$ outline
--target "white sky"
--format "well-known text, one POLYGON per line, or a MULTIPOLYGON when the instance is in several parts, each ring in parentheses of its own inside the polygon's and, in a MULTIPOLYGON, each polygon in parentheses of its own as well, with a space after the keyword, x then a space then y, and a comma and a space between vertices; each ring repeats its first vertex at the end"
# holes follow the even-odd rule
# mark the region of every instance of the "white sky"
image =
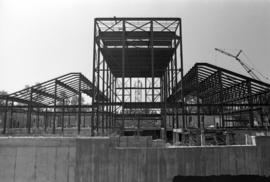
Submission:
POLYGON ((37 82, 42 82, 69 72, 81 72, 92 80, 92 68, 93 22, 95 17, 178 17, 182 18, 183 32, 184 68, 186 73, 193 66, 195 62, 208 62, 223 66, 226 68, 245 74, 242 67, 234 60, 221 54, 215 53, 214 48, 243 49, 257 69, 266 74, 270 75, 270 0, 238 1, 226 1, 218 0, 199 1, 191 0, 187 1, 173 0, 138 0, 134 1, 124 0, 47 0, 0 0, 0 90, 5 90, 10 93, 24 88, 26 84, 32 85, 37 82))

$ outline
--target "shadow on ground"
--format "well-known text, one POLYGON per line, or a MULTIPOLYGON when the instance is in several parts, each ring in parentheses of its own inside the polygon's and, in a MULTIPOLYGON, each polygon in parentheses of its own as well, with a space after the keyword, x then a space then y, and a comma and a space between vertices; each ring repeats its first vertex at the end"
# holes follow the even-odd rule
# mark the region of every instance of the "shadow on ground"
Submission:
POLYGON ((226 175, 223 175, 219 176, 176 176, 173 178, 173 182, 242 182, 240 181, 247 182, 270 182, 270 177, 259 176, 253 175, 240 175, 234 176, 226 175))

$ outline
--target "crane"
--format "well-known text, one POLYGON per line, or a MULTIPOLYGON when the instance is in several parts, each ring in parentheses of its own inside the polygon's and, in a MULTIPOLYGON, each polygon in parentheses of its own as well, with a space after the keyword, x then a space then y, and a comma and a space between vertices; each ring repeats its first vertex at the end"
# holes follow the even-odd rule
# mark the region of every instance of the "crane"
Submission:
POLYGON ((252 68, 251 68, 246 64, 239 58, 240 54, 244 51, 240 50, 239 51, 236 55, 234 55, 225 51, 221 49, 215 48, 215 50, 228 56, 232 57, 238 61, 241 65, 253 79, 255 79, 261 81, 261 80, 254 72, 252 68))

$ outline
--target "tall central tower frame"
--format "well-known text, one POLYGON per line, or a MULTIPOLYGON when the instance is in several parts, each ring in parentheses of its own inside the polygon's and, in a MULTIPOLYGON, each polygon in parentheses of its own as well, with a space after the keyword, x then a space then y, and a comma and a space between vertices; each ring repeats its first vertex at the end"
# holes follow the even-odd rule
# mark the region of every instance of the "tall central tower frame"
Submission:
MULTIPOLYGON (((92 135, 98 132, 112 131, 118 129, 122 134, 125 127, 125 122, 135 115, 150 120, 156 119, 161 121, 161 128, 166 129, 167 125, 166 122, 168 113, 173 119, 173 128, 178 128, 180 123, 178 115, 180 110, 177 108, 177 104, 168 104, 168 98, 174 91, 178 83, 183 77, 183 57, 182 34, 181 18, 115 18, 96 18, 94 22, 93 70, 93 84, 96 86, 93 88, 92 113, 92 135), (144 102, 136 102, 135 95, 136 89, 142 89, 144 102), (142 87, 137 88, 135 83, 139 80, 143 83, 142 87), (135 109, 145 109, 145 112, 135 114, 135 109)), ((183 95, 178 102, 183 102, 183 95)), ((182 127, 184 124, 184 117, 182 120, 182 127)))

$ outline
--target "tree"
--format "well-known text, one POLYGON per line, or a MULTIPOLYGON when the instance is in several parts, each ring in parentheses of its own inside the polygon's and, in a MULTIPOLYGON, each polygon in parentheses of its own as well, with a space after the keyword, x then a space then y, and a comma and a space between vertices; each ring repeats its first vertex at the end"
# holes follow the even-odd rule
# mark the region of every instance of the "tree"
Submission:
MULTIPOLYGON (((70 104, 73 105, 78 105, 79 103, 79 96, 78 95, 74 95, 76 96, 71 97, 70 104)), ((84 102, 84 98, 82 96, 81 98, 81 104, 85 103, 84 102)), ((75 108, 72 109, 77 110, 75 108)))
MULTIPOLYGON (((71 105, 78 105, 79 101, 79 96, 76 95, 72 97, 71 100, 71 105)), ((85 103, 84 102, 84 98, 82 96, 81 98, 81 104, 85 103)))
MULTIPOLYGON (((0 96, 4 96, 9 94, 5 91, 3 90, 1 91, 0 92, 0 96)), ((5 104, 5 100, 4 99, 0 99, 0 106, 6 105, 5 104)))

